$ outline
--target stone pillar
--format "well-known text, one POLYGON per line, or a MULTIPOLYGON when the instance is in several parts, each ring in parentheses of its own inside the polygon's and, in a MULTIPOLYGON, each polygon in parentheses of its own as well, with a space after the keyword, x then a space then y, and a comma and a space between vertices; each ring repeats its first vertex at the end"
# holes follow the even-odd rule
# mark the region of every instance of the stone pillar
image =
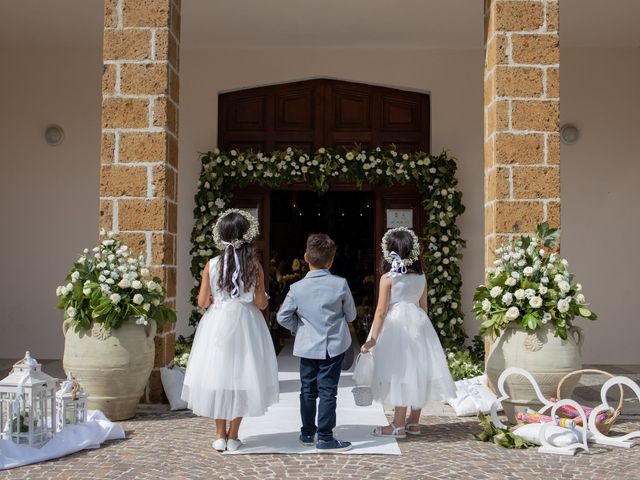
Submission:
POLYGON ((487 268, 493 265, 493 251, 503 240, 522 233, 533 231, 537 223, 546 220, 553 226, 560 227, 559 59, 560 55, 558 25, 558 0, 485 0, 484 137, 485 205, 485 264, 487 268))
MULTIPOLYGON (((168 306, 175 308, 176 280, 177 186, 179 74, 180 0, 106 0, 104 14, 102 130, 100 185, 100 227, 114 231, 134 252, 144 254, 152 273, 162 278, 165 286, 168 306)), ((169 325, 158 331, 156 339, 156 353, 155 364, 143 401, 156 403, 164 400, 158 367, 166 366, 173 358, 175 347, 175 325, 169 325)))

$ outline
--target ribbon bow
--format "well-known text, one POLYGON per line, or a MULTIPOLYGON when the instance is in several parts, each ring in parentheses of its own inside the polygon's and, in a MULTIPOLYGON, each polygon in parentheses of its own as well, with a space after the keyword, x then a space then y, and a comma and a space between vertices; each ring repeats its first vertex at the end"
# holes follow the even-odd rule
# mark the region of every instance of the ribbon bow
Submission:
POLYGON ((394 277, 398 275, 407 274, 407 268, 399 254, 393 251, 389 254, 392 260, 391 264, 391 268, 389 272, 389 276, 394 277))
MULTIPOLYGON (((232 282, 234 287, 230 293, 231 297, 235 298, 239 297, 239 285, 238 281, 240 274, 240 264, 236 249, 232 243, 223 241, 226 246, 226 249, 230 247, 233 253, 236 267, 234 272, 232 275, 232 282)), ((228 266, 228 258, 226 250, 224 256, 223 275, 223 282, 227 279, 228 266)))

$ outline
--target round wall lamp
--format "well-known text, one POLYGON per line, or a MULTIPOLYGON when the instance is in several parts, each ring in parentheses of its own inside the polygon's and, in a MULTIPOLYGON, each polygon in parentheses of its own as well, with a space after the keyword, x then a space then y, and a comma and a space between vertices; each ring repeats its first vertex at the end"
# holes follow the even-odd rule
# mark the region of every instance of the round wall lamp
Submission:
POLYGON ((56 125, 51 125, 46 128, 44 136, 47 144, 51 146, 55 146, 59 145, 63 142, 64 138, 64 131, 60 126, 56 125))
POLYGON ((563 144, 569 145, 573 145, 578 141, 580 132, 577 127, 571 124, 566 124, 561 127, 560 132, 560 137, 563 144))

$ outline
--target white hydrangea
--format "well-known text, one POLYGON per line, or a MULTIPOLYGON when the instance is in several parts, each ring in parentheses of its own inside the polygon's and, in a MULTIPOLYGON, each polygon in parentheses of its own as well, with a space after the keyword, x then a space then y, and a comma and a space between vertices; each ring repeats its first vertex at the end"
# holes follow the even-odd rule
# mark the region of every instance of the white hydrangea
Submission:
POLYGON ((534 308, 539 308, 542 306, 543 302, 542 298, 538 296, 535 296, 529 299, 529 305, 534 308))
POLYGON ((509 291, 502 296, 502 301, 505 305, 509 306, 512 302, 513 300, 513 296, 509 291))
POLYGON ((512 306, 507 310, 506 314, 506 318, 510 320, 514 320, 520 316, 520 312, 518 308, 516 306, 512 306))

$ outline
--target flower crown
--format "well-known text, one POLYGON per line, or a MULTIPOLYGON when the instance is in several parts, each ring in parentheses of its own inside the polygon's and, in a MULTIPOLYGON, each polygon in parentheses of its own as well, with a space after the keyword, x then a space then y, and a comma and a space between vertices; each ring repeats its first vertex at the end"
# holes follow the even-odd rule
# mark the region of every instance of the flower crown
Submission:
POLYGON ((213 229, 213 237, 217 250, 223 250, 227 247, 220 235, 219 227, 221 219, 230 214, 235 213, 243 216, 249 223, 249 227, 242 238, 235 239, 231 242, 235 248, 240 248, 242 245, 251 243, 259 234, 259 227, 258 220, 251 214, 245 210, 237 209, 229 209, 221 213, 213 229))
POLYGON ((391 264, 393 263, 393 259, 391 253, 388 248, 388 239, 391 234, 400 231, 409 233, 412 237, 413 243, 411 251, 408 257, 401 260, 405 266, 410 266, 419 259, 420 251, 420 246, 418 238, 414 231, 405 227, 399 227, 388 230, 384 235, 382 239, 381 245, 384 259, 391 264))

